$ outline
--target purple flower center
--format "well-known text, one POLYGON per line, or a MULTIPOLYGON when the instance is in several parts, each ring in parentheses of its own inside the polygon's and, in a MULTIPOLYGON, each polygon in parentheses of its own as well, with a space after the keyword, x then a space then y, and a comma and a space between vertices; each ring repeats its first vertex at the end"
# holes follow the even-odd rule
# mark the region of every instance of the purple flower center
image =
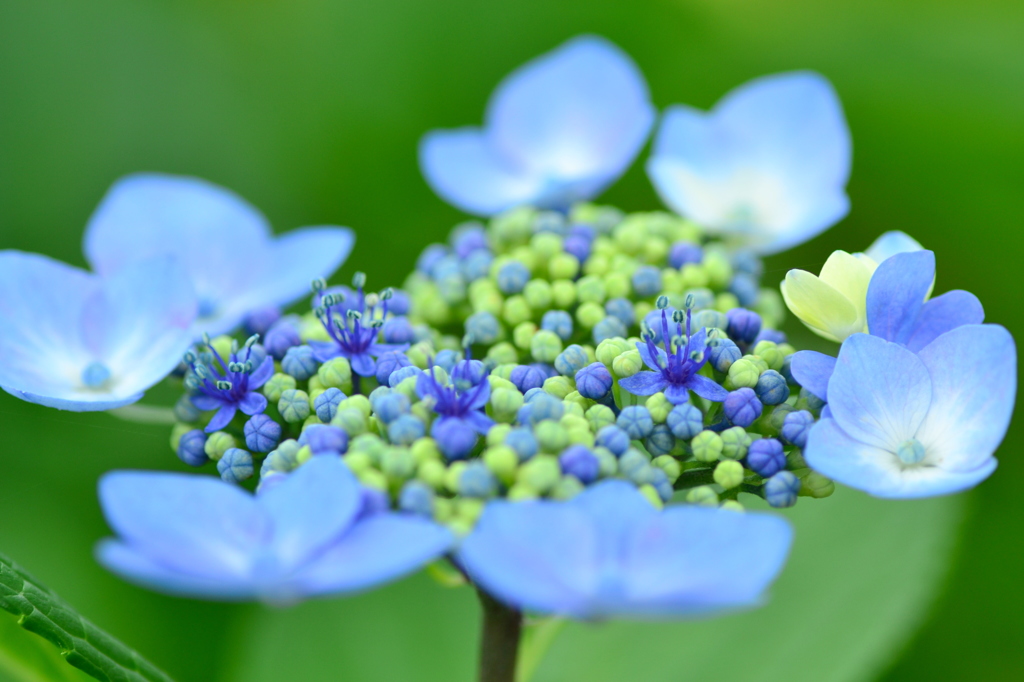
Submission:
POLYGON ((691 323, 691 310, 688 306, 685 313, 685 343, 682 344, 683 326, 680 320, 674 320, 677 341, 674 348, 669 332, 669 324, 666 309, 661 310, 662 339, 665 350, 665 358, 661 358, 652 333, 645 334, 645 341, 650 356, 657 364, 664 379, 670 383, 680 384, 685 382, 699 371, 707 360, 704 349, 692 348, 691 323))
POLYGON ((361 286, 357 288, 355 305, 349 307, 347 297, 343 294, 324 293, 320 297, 320 305, 315 311, 326 331, 344 355, 359 355, 367 352, 376 341, 379 330, 388 314, 388 299, 384 298, 379 305, 367 305, 366 297, 361 286), (379 317, 374 317, 379 307, 380 313, 379 317))
POLYGON ((228 362, 223 359, 213 345, 206 341, 213 358, 209 363, 205 364, 194 361, 189 363, 193 371, 200 380, 199 390, 204 394, 227 404, 239 404, 250 391, 250 376, 254 368, 251 360, 252 343, 246 343, 244 356, 234 350, 230 355, 228 362))

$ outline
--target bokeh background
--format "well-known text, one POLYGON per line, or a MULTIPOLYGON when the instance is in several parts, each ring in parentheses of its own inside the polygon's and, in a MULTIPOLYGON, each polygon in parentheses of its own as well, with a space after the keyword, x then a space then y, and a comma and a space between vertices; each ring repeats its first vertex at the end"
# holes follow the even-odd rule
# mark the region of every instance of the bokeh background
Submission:
MULTIPOLYGON (((680 102, 707 108, 731 87, 758 75, 797 68, 818 69, 840 92, 855 140, 850 217, 810 243, 768 260, 768 280, 777 282, 791 266, 816 270, 833 249, 861 250, 885 229, 904 229, 938 253, 938 290, 966 288, 980 295, 990 319, 1024 339, 1020 278, 1024 237, 1024 5, 1017 0, 777 0, 685 0, 621 1, 329 0, 4 0, 0 5, 0 247, 36 251, 84 266, 79 239, 89 214, 113 179, 139 169, 194 174, 234 189, 263 209, 279 231, 304 224, 341 223, 357 229, 359 245, 338 278, 365 269, 374 285, 399 284, 421 248, 464 217, 431 194, 416 168, 416 140, 429 128, 479 123, 491 87, 515 66, 581 32, 602 33, 631 54, 646 74, 657 106, 680 102)), ((967 495, 947 500, 884 504, 843 489, 829 502, 804 501, 792 512, 800 533, 797 548, 767 610, 694 625, 570 627, 542 665, 537 680, 682 680, 713 675, 723 680, 1006 680, 1024 677, 1024 512, 1022 422, 1019 413, 999 453, 1000 467, 992 478, 967 495)), ((472 677, 477 616, 469 591, 443 589, 421 575, 367 596, 307 604, 289 611, 165 598, 131 587, 103 572, 91 558, 92 544, 106 533, 95 499, 96 477, 114 467, 179 469, 163 428, 125 424, 105 415, 59 413, 0 395, 0 547, 88 615, 181 680, 463 680, 472 677)), ((660 207, 639 163, 602 198, 632 211, 660 207)), ((5 613, 0 613, 0 637, 18 637, 5 613)), ((53 679, 79 679, 55 665, 53 679)), ((0 678, 20 679, 0 661, 0 678)))

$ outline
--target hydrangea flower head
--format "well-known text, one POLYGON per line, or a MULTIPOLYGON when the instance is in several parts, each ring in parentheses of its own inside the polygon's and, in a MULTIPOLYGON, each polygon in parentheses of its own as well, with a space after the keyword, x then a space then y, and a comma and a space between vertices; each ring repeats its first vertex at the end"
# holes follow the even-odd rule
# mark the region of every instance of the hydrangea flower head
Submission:
POLYGON ((989 476, 997 466, 993 455, 1007 430, 1013 408, 1016 388, 1016 349, 1011 336, 1002 326, 970 324, 945 332, 916 354, 902 345, 862 333, 849 338, 843 345, 828 386, 830 418, 823 419, 810 430, 804 455, 809 466, 826 476, 879 497, 904 498, 942 495, 970 488, 989 476))
POLYGON ((868 287, 876 266, 874 262, 854 256, 844 251, 835 251, 827 260, 818 277, 804 270, 790 269, 780 287, 786 305, 810 330, 827 339, 840 343, 850 335, 867 331, 867 297, 868 287))
POLYGON ((676 211, 712 231, 742 237, 745 246, 767 254, 782 251, 814 237, 845 216, 850 205, 845 189, 851 166, 851 141, 838 97, 826 79, 812 72, 798 72, 762 77, 731 91, 708 114, 686 106, 673 106, 664 113, 647 170, 662 199, 676 211))
POLYGON ((19 398, 51 407, 76 411, 108 410, 138 401, 146 390, 172 372, 191 343, 197 303, 186 273, 171 257, 157 257, 135 262, 105 279, 43 256, 15 251, 1 251, 0 260, 0 387, 19 398))
POLYGON ((360 591, 408 574, 445 552, 453 541, 449 531, 420 517, 389 512, 365 514, 361 486, 338 457, 331 455, 314 458, 275 485, 255 496, 232 484, 208 476, 125 471, 108 473, 100 480, 100 497, 105 517, 119 537, 102 541, 97 548, 98 560, 109 569, 134 582, 166 593, 218 600, 260 600, 285 603, 312 596, 360 591))
POLYGON ((349 229, 338 227, 306 227, 275 238, 265 218, 255 208, 230 191, 200 179, 158 174, 139 174, 126 177, 115 183, 90 219, 84 238, 84 251, 92 269, 105 277, 148 255, 174 254, 188 273, 200 302, 196 336, 203 332, 218 334, 233 330, 251 311, 290 303, 307 291, 310 279, 329 276, 346 260, 355 238, 349 229))
POLYGON ((471 579, 514 608, 590 620, 620 617, 650 619, 692 616, 756 606, 784 564, 793 534, 786 520, 765 514, 747 513, 685 505, 659 511, 628 482, 612 480, 597 484, 567 502, 541 501, 517 503, 498 501, 488 504, 475 530, 462 542, 457 559, 471 579))
POLYGON ((420 145, 420 164, 427 181, 442 198, 468 212, 481 215, 493 215, 524 203, 543 208, 568 208, 572 203, 596 196, 627 169, 647 139, 655 114, 643 77, 628 56, 604 39, 585 35, 572 40, 516 70, 499 85, 488 104, 485 127, 435 131, 425 136, 420 145))

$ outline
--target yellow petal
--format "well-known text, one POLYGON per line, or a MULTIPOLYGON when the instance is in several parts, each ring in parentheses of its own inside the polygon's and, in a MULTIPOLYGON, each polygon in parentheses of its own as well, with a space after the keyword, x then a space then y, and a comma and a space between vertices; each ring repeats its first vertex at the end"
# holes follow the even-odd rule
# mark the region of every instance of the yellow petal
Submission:
POLYGON ((854 304, 835 288, 809 272, 798 270, 790 270, 780 287, 782 295, 790 311, 815 333, 839 343, 852 333, 863 331, 863 318, 858 312, 854 304))
POLYGON ((865 309, 868 285, 877 265, 871 258, 860 258, 843 251, 835 251, 828 259, 822 268, 820 278, 839 292, 860 310, 865 309))

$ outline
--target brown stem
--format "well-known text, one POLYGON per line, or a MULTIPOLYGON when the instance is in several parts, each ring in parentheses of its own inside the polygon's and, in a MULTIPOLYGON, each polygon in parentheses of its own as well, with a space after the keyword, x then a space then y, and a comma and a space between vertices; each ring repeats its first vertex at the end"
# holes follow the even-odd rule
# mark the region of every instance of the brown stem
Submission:
POLYGON ((518 652, 522 630, 522 614, 500 603, 482 590, 478 589, 478 594, 482 607, 483 617, 480 656, 479 682, 514 682, 518 652))

